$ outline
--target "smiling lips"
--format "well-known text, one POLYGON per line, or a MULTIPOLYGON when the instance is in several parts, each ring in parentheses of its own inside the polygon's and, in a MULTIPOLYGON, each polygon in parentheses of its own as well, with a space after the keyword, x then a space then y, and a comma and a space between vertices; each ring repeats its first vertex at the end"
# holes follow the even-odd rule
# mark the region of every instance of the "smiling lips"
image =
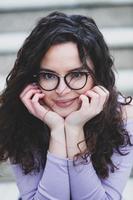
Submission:
POLYGON ((60 107, 64 108, 69 106, 74 102, 76 98, 73 99, 65 100, 63 100, 55 101, 55 104, 60 107))

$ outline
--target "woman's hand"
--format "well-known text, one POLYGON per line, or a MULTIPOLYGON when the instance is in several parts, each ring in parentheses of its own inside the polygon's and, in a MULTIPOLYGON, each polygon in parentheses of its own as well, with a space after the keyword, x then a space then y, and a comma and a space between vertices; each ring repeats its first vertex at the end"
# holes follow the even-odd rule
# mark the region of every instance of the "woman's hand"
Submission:
POLYGON ((82 102, 81 101, 81 106, 79 110, 73 112, 69 115, 66 117, 65 122, 65 126, 68 127, 68 126, 72 127, 74 126, 77 130, 77 128, 81 129, 86 122, 94 117, 100 113, 103 109, 103 108, 109 97, 109 91, 102 86, 94 86, 91 90, 87 91, 83 96, 83 94, 79 97, 82 102))
POLYGON ((20 98, 21 100, 24 104, 30 113, 47 124, 51 130, 58 128, 59 130, 59 125, 62 126, 64 126, 64 119, 56 113, 50 110, 50 108, 45 105, 42 105, 41 102, 42 98, 44 98, 45 94, 43 93, 42 92, 37 85, 29 84, 31 85, 26 86, 26 87, 22 92, 20 95, 20 98))

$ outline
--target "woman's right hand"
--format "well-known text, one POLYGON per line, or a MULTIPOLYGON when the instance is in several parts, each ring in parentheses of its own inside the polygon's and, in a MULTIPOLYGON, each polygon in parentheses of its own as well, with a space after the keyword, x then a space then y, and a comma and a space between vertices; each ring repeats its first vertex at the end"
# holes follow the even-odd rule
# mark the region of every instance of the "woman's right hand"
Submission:
POLYGON ((21 92, 20 97, 21 100, 24 104, 30 113, 34 115, 36 117, 41 120, 48 125, 51 130, 57 129, 58 128, 59 130, 59 124, 62 127, 64 127, 64 118, 63 118, 59 115, 51 110, 50 109, 50 108, 44 105, 41 105, 40 102, 41 99, 44 98, 45 94, 43 93, 42 92, 37 85, 29 84, 29 85, 25 87, 23 91, 21 92))

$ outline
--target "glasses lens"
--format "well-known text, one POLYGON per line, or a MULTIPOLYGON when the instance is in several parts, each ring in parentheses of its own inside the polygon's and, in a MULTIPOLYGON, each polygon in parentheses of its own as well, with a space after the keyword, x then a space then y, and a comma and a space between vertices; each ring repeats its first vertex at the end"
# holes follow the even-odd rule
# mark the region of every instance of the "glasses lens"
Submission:
POLYGON ((83 87, 84 87, 84 86, 86 83, 87 77, 87 73, 85 72, 73 72, 69 73, 66 77, 66 81, 69 86, 73 89, 79 89, 83 87))
POLYGON ((39 83, 41 87, 45 90, 52 90, 57 86, 58 82, 58 78, 55 74, 47 72, 41 72, 39 75, 39 83))

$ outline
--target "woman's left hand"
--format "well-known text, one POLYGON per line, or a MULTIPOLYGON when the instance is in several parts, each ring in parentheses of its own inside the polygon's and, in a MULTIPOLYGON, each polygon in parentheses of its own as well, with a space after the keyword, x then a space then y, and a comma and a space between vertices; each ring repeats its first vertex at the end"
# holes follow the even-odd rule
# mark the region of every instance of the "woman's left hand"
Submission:
POLYGON ((65 118, 65 126, 70 127, 82 128, 85 123, 90 120, 97 115, 103 110, 104 106, 106 103, 109 97, 109 91, 102 86, 94 86, 92 89, 87 91, 83 96, 83 94, 78 98, 80 98, 82 102, 81 101, 81 106, 79 110, 73 112, 65 118))

